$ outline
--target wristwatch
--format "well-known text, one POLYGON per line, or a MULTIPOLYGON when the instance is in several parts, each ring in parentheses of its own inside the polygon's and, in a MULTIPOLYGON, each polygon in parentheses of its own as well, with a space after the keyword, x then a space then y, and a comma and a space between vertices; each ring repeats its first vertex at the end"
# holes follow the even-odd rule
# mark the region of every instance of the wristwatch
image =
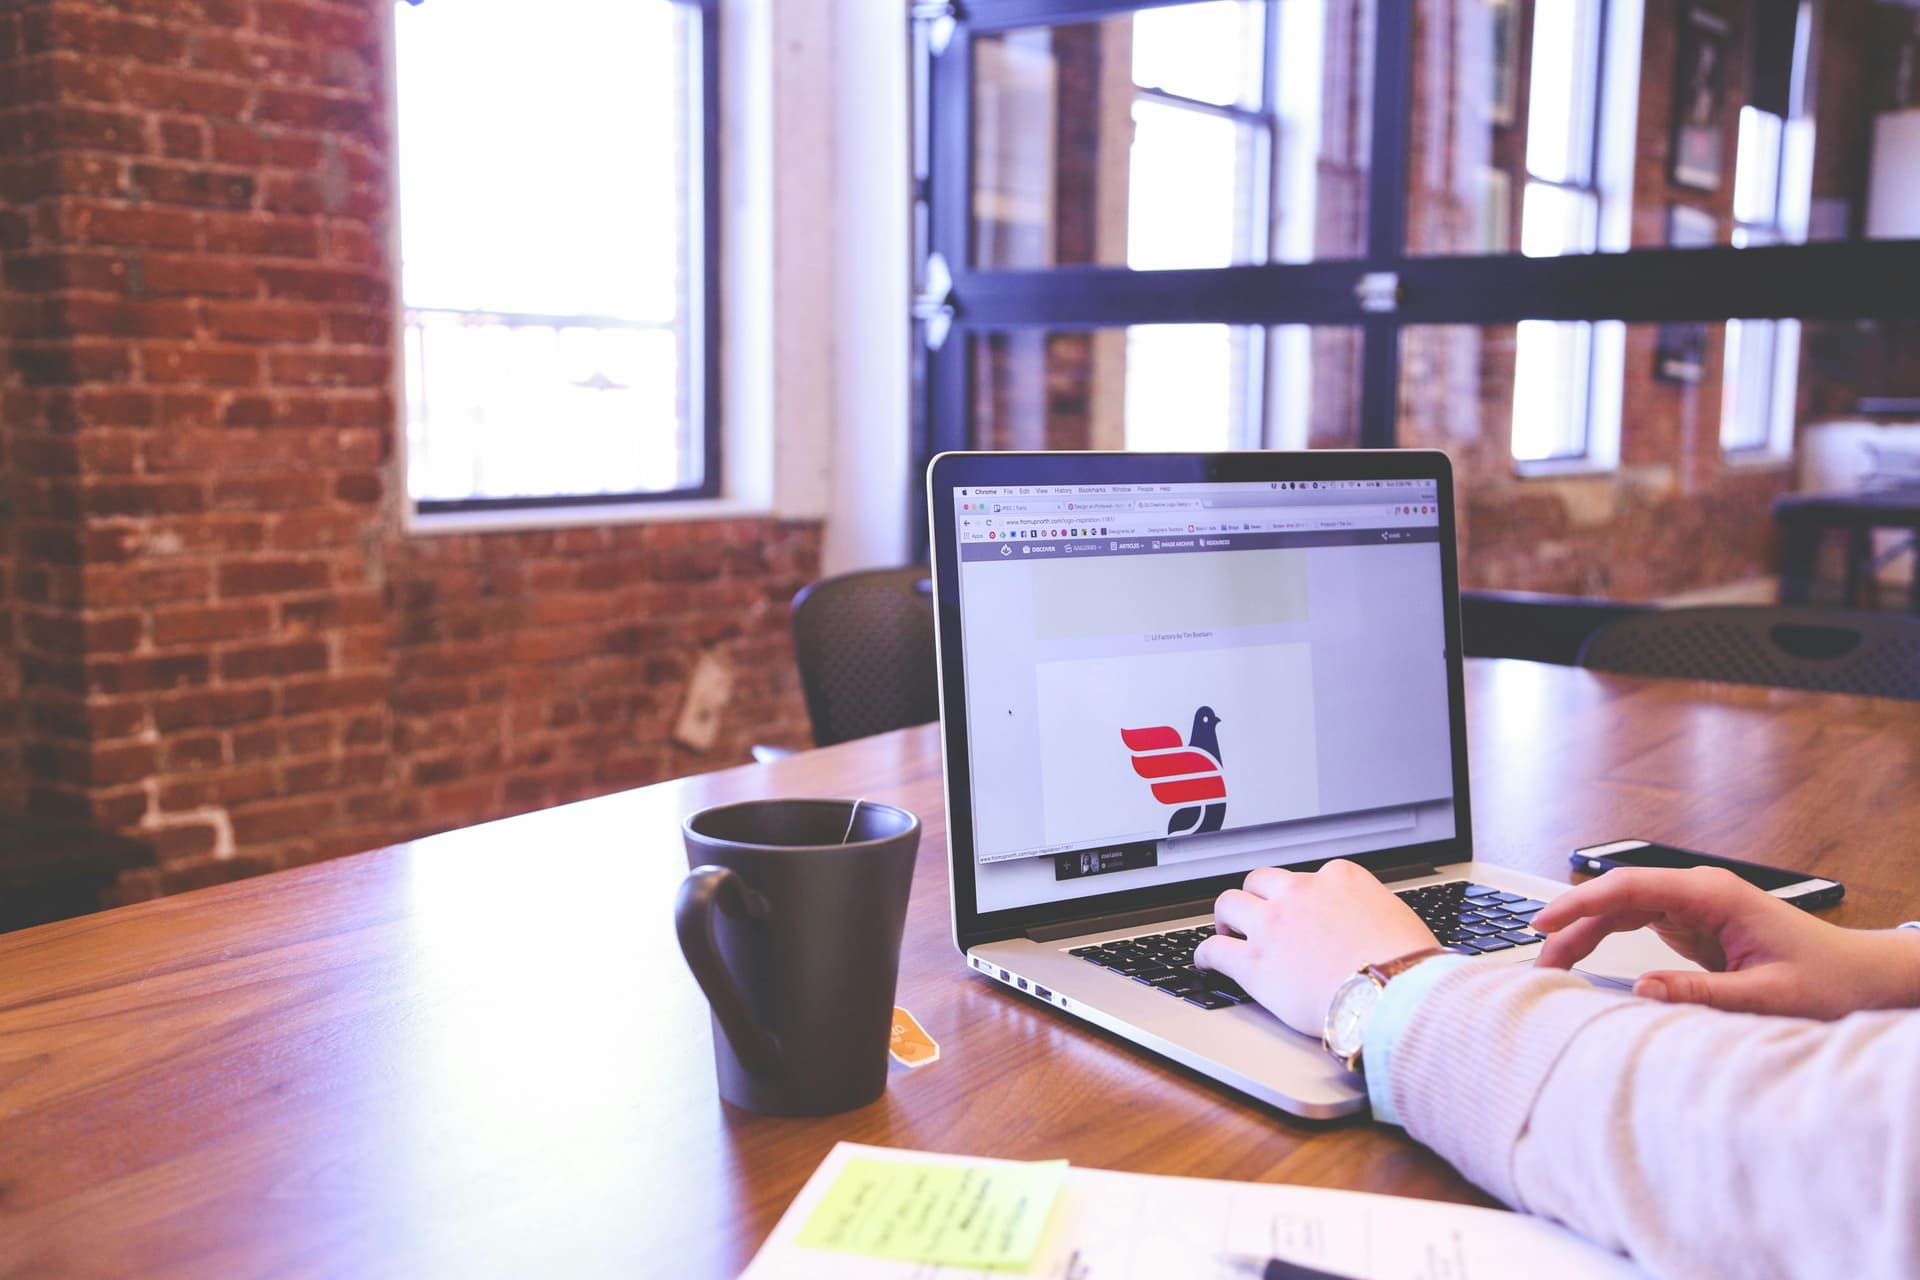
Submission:
POLYGON ((1357 1074, 1363 1072, 1362 1051, 1366 1029, 1381 993, 1392 978, 1425 960, 1454 953, 1443 948, 1435 947, 1420 950, 1383 963, 1365 966, 1336 989, 1324 1023, 1322 1041, 1324 1049, 1347 1070, 1357 1074))

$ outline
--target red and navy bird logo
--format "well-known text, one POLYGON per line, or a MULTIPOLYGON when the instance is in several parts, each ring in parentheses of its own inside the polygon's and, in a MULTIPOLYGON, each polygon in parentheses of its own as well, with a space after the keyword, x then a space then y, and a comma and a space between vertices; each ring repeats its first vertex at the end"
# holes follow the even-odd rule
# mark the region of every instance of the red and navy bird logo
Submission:
POLYGON ((1183 806, 1172 814, 1166 831, 1169 836, 1218 831, 1224 824, 1226 790, 1217 727, 1222 722, 1211 706, 1201 706, 1195 713, 1190 734, 1183 744, 1179 731, 1170 726, 1120 730, 1123 742, 1132 753, 1132 766, 1137 775, 1150 781, 1154 797, 1163 804, 1183 806))

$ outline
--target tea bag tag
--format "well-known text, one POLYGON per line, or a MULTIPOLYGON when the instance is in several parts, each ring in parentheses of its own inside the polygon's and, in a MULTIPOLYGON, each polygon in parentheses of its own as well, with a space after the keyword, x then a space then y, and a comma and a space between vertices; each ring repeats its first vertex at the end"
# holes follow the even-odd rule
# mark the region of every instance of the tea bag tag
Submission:
POLYGON ((890 1046, 890 1053, 893 1058, 909 1068, 915 1068, 937 1060, 940 1055, 939 1046, 910 1013, 897 1005, 893 1011, 890 1046))

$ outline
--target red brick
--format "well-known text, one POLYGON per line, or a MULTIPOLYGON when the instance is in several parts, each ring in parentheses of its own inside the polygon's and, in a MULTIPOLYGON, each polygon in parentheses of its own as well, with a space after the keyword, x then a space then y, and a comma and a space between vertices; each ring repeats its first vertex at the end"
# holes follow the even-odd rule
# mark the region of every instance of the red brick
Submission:
POLYGON ((277 559, 232 561, 219 566, 218 585, 221 596, 232 597, 323 590, 330 584, 330 565, 324 560, 281 558, 277 559))
POLYGON ((261 266, 259 274, 269 297, 327 304, 350 304, 369 307, 385 307, 392 293, 384 276, 368 271, 339 268, 278 266, 261 266))
POLYGON ((225 762, 225 743, 220 734, 211 732, 176 733, 167 738, 163 746, 162 765, 167 772, 172 773, 219 766, 225 762))
POLYGON ((283 714, 292 715, 327 710, 359 709, 383 703, 388 693, 388 682, 384 676, 352 675, 286 682, 280 690, 280 706, 283 714))
POLYGON ((335 732, 332 720, 324 716, 288 720, 284 724, 286 754, 296 756, 309 755, 333 749, 335 743, 335 732))
MULTIPOLYGON (((213 336, 230 341, 309 342, 317 340, 322 333, 321 317, 309 308, 253 303, 210 303, 205 306, 207 325, 213 336)), ((280 356, 271 361, 275 380, 280 380, 278 369, 280 356)))
POLYGON ((385 384, 390 378, 391 359, 386 352, 318 352, 276 351, 269 358, 270 379, 275 383, 304 386, 360 387, 385 384))
POLYGON ((162 812, 177 812, 216 806, 222 807, 266 799, 277 794, 278 788, 273 770, 265 765, 251 765, 210 772, 201 772, 162 781, 158 789, 158 802, 162 812))
POLYGON ((83 506, 87 515, 96 517, 117 516, 150 516, 204 511, 207 505, 205 486, 199 482, 132 478, 86 484, 82 489, 83 506))
POLYGON ((376 504, 383 498, 385 491, 384 479, 378 472, 366 471, 349 473, 339 476, 334 485, 334 493, 342 502, 376 504))
POLYGON ((192 337, 198 332, 198 319, 192 304, 183 300, 108 299, 69 296, 49 301, 44 308, 46 334, 53 336, 192 337))
POLYGON ((134 163, 131 172, 132 188, 144 199, 160 203, 213 208, 244 209, 252 204, 258 184, 252 176, 221 170, 178 164, 134 163))
POLYGON ((235 118, 245 109, 254 91, 250 85, 223 77, 215 77, 169 67, 136 64, 125 67, 121 81, 121 91, 124 102, 148 108, 205 118, 235 118))
POLYGON ((172 823, 156 830, 141 831, 141 837, 150 844, 158 861, 164 863, 208 856, 214 853, 218 845, 219 828, 211 822, 172 823))
POLYGON ((304 674, 325 671, 331 662, 328 643, 318 640, 262 645, 228 651, 220 656, 219 670, 222 680, 241 681, 265 677, 304 674))
POLYGON ((4 281, 9 288, 22 292, 69 290, 118 293, 127 287, 128 269, 125 259, 111 251, 75 252, 10 254, 4 261, 4 281))
POLYGON ((160 122, 161 152, 169 158, 191 160, 205 160, 208 151, 206 129, 200 122, 189 120, 168 120, 160 122))
POLYGON ((328 477, 321 472, 304 471, 290 474, 222 475, 215 478, 212 501, 214 507, 222 510, 282 511, 319 506, 325 501, 329 488, 328 477))
POLYGON ((142 427, 150 425, 154 419, 154 397, 146 391, 130 389, 90 387, 76 390, 73 394, 73 410, 77 425, 142 427))
POLYGON ((380 117, 372 102, 362 96, 267 85, 259 89, 253 110, 255 120, 274 125, 359 136, 375 143, 381 140, 382 128, 380 117))
POLYGON ((229 812, 236 844, 243 845, 305 834, 325 829, 340 809, 337 799, 298 799, 237 807, 229 812))
POLYGON ((73 779, 95 788, 115 787, 141 781, 153 775, 158 767, 159 748, 157 743, 128 743, 109 746, 97 746, 87 753, 81 776, 73 779))
POLYGON ((108 658, 88 661, 86 665, 89 692, 108 695, 173 689, 207 683, 211 675, 211 658, 203 652, 155 657, 108 658))
POLYGON ((272 611, 268 605, 261 603, 211 605, 198 604, 156 611, 152 616, 153 644, 162 648, 261 636, 269 633, 272 623, 272 611))
POLYGON ((319 255, 319 228, 313 219, 279 217, 257 214, 208 213, 205 217, 205 244, 209 252, 311 260, 319 255))
POLYGON ((230 297, 250 297, 258 294, 260 287, 259 269, 253 264, 214 256, 148 253, 139 258, 138 285, 129 291, 161 295, 196 295, 230 297))
POLYGON ((242 348, 220 348, 202 344, 189 345, 151 344, 142 349, 142 368, 148 382, 161 384, 182 383, 222 386, 241 386, 257 384, 260 378, 260 358, 255 352, 242 348))
POLYGON ((69 49, 83 50, 92 55, 130 58, 148 62, 169 63, 183 60, 187 49, 187 38, 183 31, 115 17, 105 12, 55 7, 48 14, 48 22, 36 30, 36 38, 27 44, 26 51, 32 53, 69 49))
POLYGON ((220 727, 259 721, 271 715, 273 708, 273 693, 267 688, 231 689, 208 689, 156 697, 151 704, 155 727, 162 733, 170 733, 185 728, 208 726, 220 727))
POLYGON ((205 564, 134 565, 87 566, 84 571, 84 587, 89 603, 100 606, 161 603, 171 601, 204 599, 212 588, 213 574, 205 564))

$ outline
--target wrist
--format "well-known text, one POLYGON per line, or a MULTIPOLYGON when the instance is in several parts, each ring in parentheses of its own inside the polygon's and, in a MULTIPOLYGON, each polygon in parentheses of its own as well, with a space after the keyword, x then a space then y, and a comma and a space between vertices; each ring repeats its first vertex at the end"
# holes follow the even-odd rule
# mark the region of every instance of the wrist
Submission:
POLYGON ((1885 1007, 1894 1008, 1920 1008, 1920 920, 1885 931, 1884 943, 1890 978, 1890 996, 1885 1007))
POLYGON ((1426 961, 1453 953, 1437 946, 1429 946, 1405 953, 1393 959, 1363 966, 1336 987, 1328 1004, 1321 1037, 1323 1048, 1349 1071, 1363 1072, 1362 1052, 1369 1024, 1380 996, 1395 978, 1426 961))

